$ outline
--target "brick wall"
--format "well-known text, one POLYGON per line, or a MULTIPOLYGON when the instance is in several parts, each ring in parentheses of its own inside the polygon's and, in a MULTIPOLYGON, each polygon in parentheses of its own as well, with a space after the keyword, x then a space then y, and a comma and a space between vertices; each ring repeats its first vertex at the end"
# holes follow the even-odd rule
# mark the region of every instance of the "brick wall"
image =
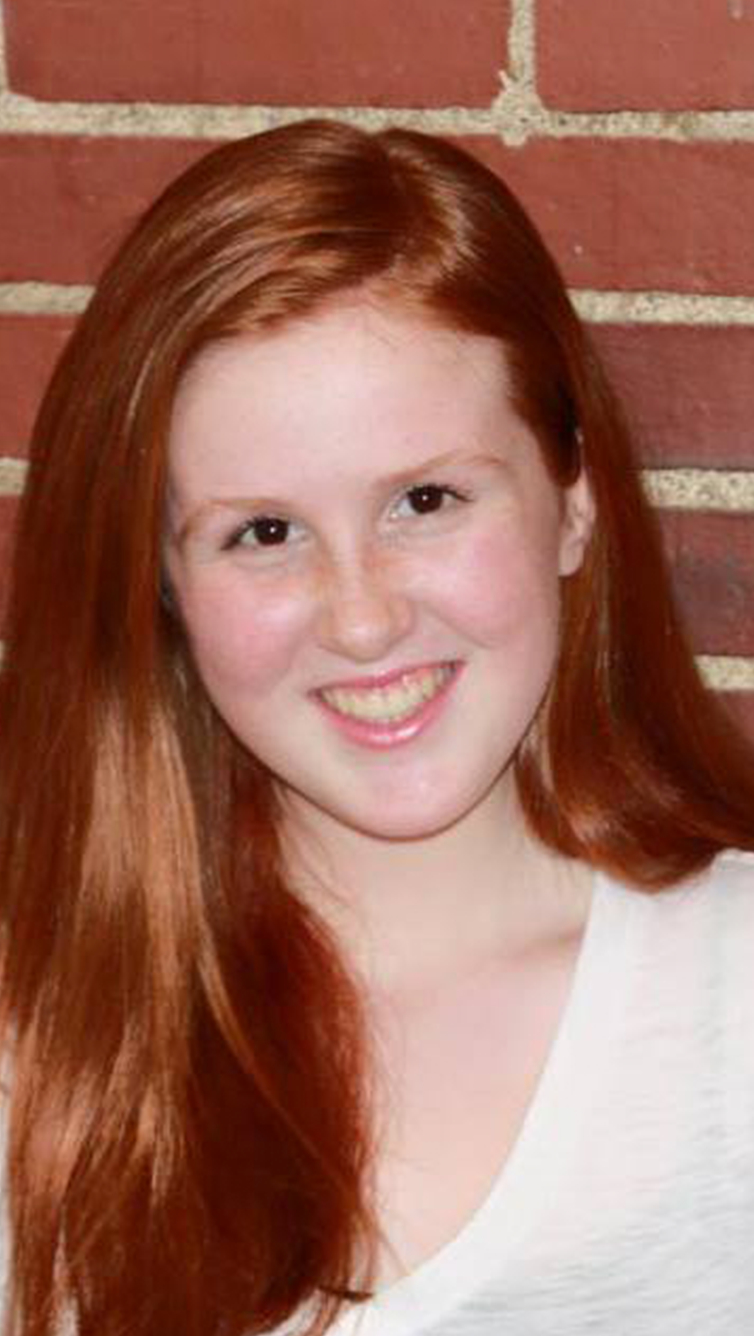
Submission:
POLYGON ((2 0, 0 31, 0 598, 31 417, 47 374, 103 262, 123 230, 165 181, 213 142, 317 112, 334 112, 369 127, 392 121, 459 137, 505 175, 531 209, 564 268, 578 307, 594 328, 635 424, 647 488, 662 515, 677 586, 703 669, 754 733, 754 0, 371 0, 57 0, 2 0))

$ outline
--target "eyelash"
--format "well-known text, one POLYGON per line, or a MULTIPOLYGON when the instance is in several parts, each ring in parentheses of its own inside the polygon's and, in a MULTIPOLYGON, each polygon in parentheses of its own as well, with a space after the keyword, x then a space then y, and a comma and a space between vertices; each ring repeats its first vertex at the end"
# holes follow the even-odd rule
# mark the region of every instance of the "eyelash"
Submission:
MULTIPOLYGON (((414 485, 403 494, 401 500, 423 493, 432 493, 444 499, 449 498, 456 503, 464 503, 472 500, 469 494, 449 485, 430 483, 414 485)), ((432 508, 425 511, 415 511, 414 515, 419 518, 427 514, 433 514, 449 507, 441 505, 436 509, 432 508)))
MULTIPOLYGON (((246 546, 271 549, 277 547, 283 547, 292 523, 281 516, 271 515, 263 515, 246 521, 234 531, 223 544, 223 550, 230 550, 238 546, 246 546), (285 531, 282 542, 264 542, 244 543, 244 539, 254 532, 255 528, 264 524, 282 527, 285 531)), ((464 503, 471 500, 471 496, 457 488, 446 485, 431 483, 413 485, 403 493, 398 504, 412 497, 416 499, 420 494, 432 494, 432 500, 440 499, 442 504, 413 512, 414 518, 421 518, 425 516, 439 513, 448 508, 442 501, 449 499, 456 503, 464 503)))

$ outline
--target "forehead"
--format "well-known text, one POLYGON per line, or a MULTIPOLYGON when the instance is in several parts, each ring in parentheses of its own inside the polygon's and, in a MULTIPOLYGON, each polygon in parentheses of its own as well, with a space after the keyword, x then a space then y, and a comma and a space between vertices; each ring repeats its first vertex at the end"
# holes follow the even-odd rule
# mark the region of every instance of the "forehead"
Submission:
POLYGON ((224 472, 259 467, 274 484, 274 475, 294 468, 302 479, 313 468, 403 467, 422 457, 465 446, 472 450, 518 423, 508 395, 508 372, 502 347, 494 340, 441 327, 413 315, 364 303, 341 305, 285 325, 272 332, 240 336, 204 350, 184 379, 174 406, 170 445, 172 473, 182 475, 210 471, 221 485, 224 472))

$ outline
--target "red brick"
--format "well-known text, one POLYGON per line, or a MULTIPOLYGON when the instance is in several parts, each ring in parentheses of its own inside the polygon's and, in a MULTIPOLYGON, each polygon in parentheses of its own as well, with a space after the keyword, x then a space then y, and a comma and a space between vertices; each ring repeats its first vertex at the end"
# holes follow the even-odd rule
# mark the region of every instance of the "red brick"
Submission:
POLYGON ((56 282, 86 282, 95 277, 127 228, 169 180, 212 146, 203 141, 9 135, 0 139, 0 197, 4 202, 0 218, 0 281, 41 279, 56 282))
MULTIPOLYGON (((575 139, 533 141, 520 150, 484 135, 464 142, 503 174, 531 210, 572 284, 576 286, 754 294, 754 266, 750 220, 754 213, 754 142, 676 144, 658 141, 575 139)), ((182 140, 7 136, 0 139, 0 280, 40 278, 63 282, 90 281, 126 227, 168 179, 211 146, 204 142, 182 140)))
POLYGON ((591 330, 613 381, 619 391, 635 436, 641 459, 647 465, 681 465, 724 468, 754 467, 754 331, 745 327, 666 326, 597 326, 591 330))
POLYGON ((391 0, 195 0, 190 4, 147 0, 5 0, 10 86, 16 91, 45 99, 341 105, 354 104, 432 106, 449 104, 487 105, 499 90, 499 70, 507 63, 508 0, 414 0, 409 4, 391 0))
POLYGON ((694 0, 693 5, 672 0, 627 0, 617 4, 599 0, 546 0, 537 7, 537 62, 539 91, 545 103, 555 107, 576 110, 645 109, 704 109, 754 106, 754 8, 743 0, 694 0))
POLYGON ((21 456, 26 453, 34 416, 54 364, 67 339, 73 324, 73 318, 48 316, 20 316, 0 316, 0 402, 3 406, 2 431, 0 438, 0 456, 21 456))
POLYGON ((754 212, 754 143, 700 142, 681 144, 666 141, 582 138, 533 141, 518 151, 487 137, 465 142, 506 178, 534 217, 559 260, 571 285, 601 288, 675 290, 693 292, 754 293, 754 255, 751 242, 751 219, 754 212))
POLYGON ((18 510, 18 499, 0 495, 0 628, 1 630, 7 608, 8 588, 8 580, 13 538, 13 532, 18 510))
POLYGON ((695 653, 754 656, 754 516, 731 514, 716 514, 662 511, 661 521, 671 564, 675 590, 690 633, 695 653))

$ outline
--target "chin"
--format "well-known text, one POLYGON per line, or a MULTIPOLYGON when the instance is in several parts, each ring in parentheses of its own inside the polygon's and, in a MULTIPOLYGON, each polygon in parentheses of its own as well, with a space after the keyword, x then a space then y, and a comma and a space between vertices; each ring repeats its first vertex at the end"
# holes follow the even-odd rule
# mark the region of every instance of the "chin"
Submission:
POLYGON ((324 809, 332 819, 364 835, 375 839, 412 841, 431 838, 451 829, 466 818, 484 798, 488 789, 478 794, 448 797, 440 802, 435 794, 431 801, 399 804, 373 802, 363 808, 354 806, 349 809, 324 809))

